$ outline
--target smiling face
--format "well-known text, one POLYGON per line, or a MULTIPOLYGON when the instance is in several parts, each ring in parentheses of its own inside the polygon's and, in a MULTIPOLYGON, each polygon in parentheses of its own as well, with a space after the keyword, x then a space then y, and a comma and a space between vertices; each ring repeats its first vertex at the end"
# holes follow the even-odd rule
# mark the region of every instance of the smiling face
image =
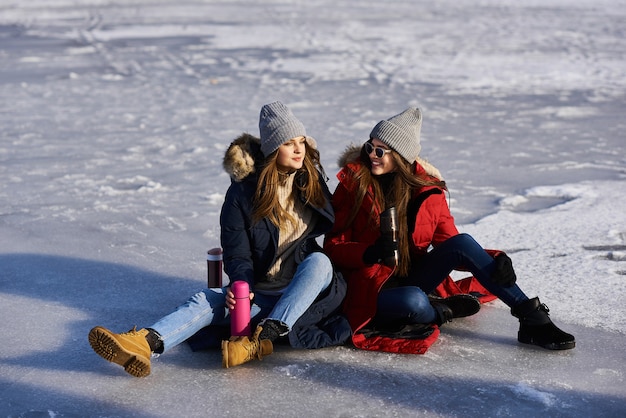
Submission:
POLYGON ((395 171, 396 167, 396 163, 391 154, 391 152, 384 152, 383 157, 376 156, 381 154, 376 152, 376 148, 381 148, 386 151, 390 151, 389 147, 377 138, 374 138, 370 141, 373 147, 371 151, 368 155, 370 159, 371 163, 371 173, 376 176, 386 174, 395 171))
POLYGON ((293 138, 281 145, 278 149, 278 153, 276 163, 278 167, 281 171, 290 172, 302 168, 306 152, 305 137, 299 137, 293 138))

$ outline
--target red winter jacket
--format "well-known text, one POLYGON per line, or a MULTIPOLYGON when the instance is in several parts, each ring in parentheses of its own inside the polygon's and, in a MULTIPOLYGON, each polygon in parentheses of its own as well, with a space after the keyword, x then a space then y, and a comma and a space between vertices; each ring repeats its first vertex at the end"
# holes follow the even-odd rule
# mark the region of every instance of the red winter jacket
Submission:
MULTIPOLYGON (((424 353, 436 339, 439 333, 437 327, 433 325, 433 332, 427 340, 372 337, 367 337, 359 331, 375 316, 378 293, 384 284, 391 276, 392 270, 382 264, 366 265, 362 259, 364 251, 380 237, 379 226, 379 211, 371 212, 373 201, 371 193, 366 194, 363 203, 354 220, 350 229, 342 230, 355 202, 356 186, 352 178, 358 170, 360 162, 353 161, 346 164, 337 175, 339 183, 333 195, 333 206, 336 217, 333 229, 326 235, 324 249, 336 266, 342 273, 348 284, 347 294, 344 303, 344 311, 353 330, 353 344, 359 348, 392 352, 415 353, 424 353)), ((423 200, 415 217, 415 227, 411 234, 410 246, 411 253, 417 256, 426 253, 430 245, 434 247, 458 233, 448 206, 445 193, 441 188, 430 186, 417 191, 412 198, 423 200)), ((487 296, 480 298, 482 302, 494 299, 475 279, 470 277, 456 283, 449 277, 435 290, 440 296, 445 297, 454 294, 476 291, 487 296)), ((434 167, 424 162, 416 165, 415 176, 439 175, 434 167), (428 174, 424 166, 429 169, 428 174)))

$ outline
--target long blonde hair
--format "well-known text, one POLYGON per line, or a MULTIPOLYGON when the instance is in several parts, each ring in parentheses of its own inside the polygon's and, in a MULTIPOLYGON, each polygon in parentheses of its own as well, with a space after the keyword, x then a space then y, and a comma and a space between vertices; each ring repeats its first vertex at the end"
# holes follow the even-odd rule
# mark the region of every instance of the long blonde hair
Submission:
POLYGON ((390 154, 396 165, 395 174, 389 188, 385 191, 380 184, 371 173, 371 161, 363 146, 358 158, 361 163, 354 177, 354 182, 357 186, 356 191, 356 197, 352 209, 345 225, 346 229, 351 225, 360 209, 366 195, 371 192, 371 197, 373 202, 370 212, 370 220, 376 224, 375 215, 390 207, 396 207, 399 228, 398 239, 399 262, 396 270, 396 275, 403 277, 408 275, 411 263, 410 259, 408 221, 408 207, 415 191, 427 186, 437 186, 447 191, 446 182, 435 178, 415 175, 415 168, 416 162, 410 163, 393 150, 390 154))
MULTIPOLYGON (((253 202, 252 222, 255 223, 266 217, 275 226, 280 227, 281 219, 286 219, 291 222, 295 222, 294 218, 282 208, 279 202, 278 195, 278 187, 285 178, 285 174, 280 171, 277 164, 278 149, 265 159, 258 177, 256 190, 253 202)), ((318 179, 318 175, 324 171, 321 165, 319 151, 305 142, 305 156, 302 168, 296 171, 292 193, 292 198, 296 199, 299 191, 306 204, 310 204, 315 207, 322 208, 326 203, 326 198, 318 179)))

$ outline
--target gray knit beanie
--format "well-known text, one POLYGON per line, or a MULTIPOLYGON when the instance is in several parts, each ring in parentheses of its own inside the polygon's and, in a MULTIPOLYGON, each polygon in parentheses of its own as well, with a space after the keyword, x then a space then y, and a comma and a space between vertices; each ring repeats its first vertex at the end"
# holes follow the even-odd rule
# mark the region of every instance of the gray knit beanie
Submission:
POLYGON ((306 136, 306 131, 304 126, 285 105, 277 101, 272 103, 264 105, 261 110, 260 115, 259 125, 261 144, 261 150, 266 158, 281 146, 281 145, 295 137, 306 136))
POLYGON ((377 138, 397 152, 405 159, 412 164, 418 157, 421 149, 420 140, 420 133, 422 122, 422 116, 421 111, 417 108, 410 107, 401 113, 390 118, 379 122, 373 129, 370 134, 370 138, 377 138))

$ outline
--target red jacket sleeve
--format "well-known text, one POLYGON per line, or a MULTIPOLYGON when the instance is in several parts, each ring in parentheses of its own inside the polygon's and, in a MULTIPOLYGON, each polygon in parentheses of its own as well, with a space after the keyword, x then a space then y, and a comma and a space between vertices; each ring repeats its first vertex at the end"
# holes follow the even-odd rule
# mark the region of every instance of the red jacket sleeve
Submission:
POLYGON ((438 195, 439 203, 439 217, 433 236, 433 246, 437 246, 444 241, 453 236, 458 235, 458 230, 455 224, 454 218, 451 214, 446 198, 446 194, 444 193, 438 195))
POLYGON ((416 214, 414 228, 411 234, 412 243, 418 252, 426 252, 430 245, 437 246, 449 238, 458 234, 458 230, 455 225, 453 216, 451 214, 446 199, 445 193, 431 193, 424 200, 416 214))
POLYGON ((333 195, 332 202, 333 208, 335 212, 335 222, 331 231, 326 234, 324 242, 324 249, 326 253, 339 269, 352 269, 361 268, 365 266, 362 260, 363 253, 370 243, 359 239, 359 242, 353 241, 353 233, 354 223, 349 229, 344 229, 344 227, 354 204, 354 198, 344 185, 339 183, 333 195))

